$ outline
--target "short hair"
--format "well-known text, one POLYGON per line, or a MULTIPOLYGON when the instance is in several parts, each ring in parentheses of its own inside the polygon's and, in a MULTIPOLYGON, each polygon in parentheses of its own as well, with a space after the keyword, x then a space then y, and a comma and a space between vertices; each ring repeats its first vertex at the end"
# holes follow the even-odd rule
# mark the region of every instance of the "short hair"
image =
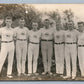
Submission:
POLYGON ((67 22, 66 25, 68 25, 71 21, 74 26, 74 21, 71 20, 67 22))
POLYGON ((6 18, 4 19, 11 20, 12 20, 12 17, 10 16, 6 16, 6 18))
POLYGON ((79 26, 79 24, 83 24, 84 26, 84 22, 83 23, 82 21, 77 23, 79 26))
POLYGON ((49 21, 49 19, 45 19, 44 21, 49 21))
POLYGON ((39 22, 34 21, 33 20, 32 24, 35 23, 39 24, 37 23, 39 22))
POLYGON ((25 20, 24 17, 21 17, 20 20, 25 20))

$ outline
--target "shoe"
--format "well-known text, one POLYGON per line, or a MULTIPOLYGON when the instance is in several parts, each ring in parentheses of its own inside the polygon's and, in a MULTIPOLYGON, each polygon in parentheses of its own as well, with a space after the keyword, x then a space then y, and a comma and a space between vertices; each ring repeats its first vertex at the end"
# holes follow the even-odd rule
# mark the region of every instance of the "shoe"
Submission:
POLYGON ((13 78, 13 76, 11 75, 7 75, 8 78, 13 78))
POLYGON ((18 73, 19 78, 21 75, 21 73, 18 73))
POLYGON ((64 79, 67 79, 71 77, 72 76, 63 76, 64 79))
POLYGON ((28 72, 27 76, 31 76, 33 74, 29 73, 28 72))
POLYGON ((59 76, 63 78, 63 74, 59 74, 61 75, 59 76))
POLYGON ((48 72, 43 72, 42 75, 44 75, 48 72))
POLYGON ((52 72, 48 72, 49 75, 53 75, 53 73, 52 72))
POLYGON ((24 76, 28 75, 26 73, 22 73, 23 77, 24 76))
POLYGON ((38 73, 34 73, 34 75, 38 76, 40 74, 38 73))
POLYGON ((73 81, 76 77, 77 76, 72 76, 73 81))

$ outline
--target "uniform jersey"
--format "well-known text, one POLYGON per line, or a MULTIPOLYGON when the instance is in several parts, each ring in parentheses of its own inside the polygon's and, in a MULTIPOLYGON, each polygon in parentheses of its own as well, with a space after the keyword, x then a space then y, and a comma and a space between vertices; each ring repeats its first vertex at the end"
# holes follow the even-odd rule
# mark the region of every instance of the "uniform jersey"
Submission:
POLYGON ((54 42, 59 43, 64 42, 64 30, 60 30, 60 31, 55 30, 54 33, 54 42))
POLYGON ((70 42, 68 43, 73 42, 77 42, 77 38, 79 33, 77 30, 73 30, 71 31, 67 30, 66 32, 65 30, 65 42, 70 42))
POLYGON ((35 31, 31 30, 30 32, 29 30, 29 41, 32 42, 39 43, 41 35, 41 34, 39 30, 35 31))
POLYGON ((17 39, 27 39, 28 37, 28 32, 29 32, 28 28, 25 27, 23 28, 18 27, 16 28, 15 29, 17 39))
POLYGON ((54 39, 53 38, 53 32, 54 32, 52 28, 47 29, 43 28, 39 31, 41 31, 41 39, 50 40, 54 39))
POLYGON ((84 31, 83 33, 79 33, 78 40, 78 44, 80 45, 84 45, 84 31))
POLYGON ((11 29, 8 29, 5 27, 1 28, 0 29, 0 33, 2 42, 3 41, 12 41, 14 36, 15 36, 15 34, 14 29, 10 28, 11 29))

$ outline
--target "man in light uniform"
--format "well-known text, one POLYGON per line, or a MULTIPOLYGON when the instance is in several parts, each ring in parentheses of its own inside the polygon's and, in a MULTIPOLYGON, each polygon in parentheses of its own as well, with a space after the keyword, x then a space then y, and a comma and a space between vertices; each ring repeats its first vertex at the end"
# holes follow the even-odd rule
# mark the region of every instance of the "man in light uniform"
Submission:
POLYGON ((1 28, 0 29, 1 43, 1 48, 0 61, 0 71, 1 73, 2 68, 8 54, 8 64, 7 73, 7 77, 12 78, 12 66, 13 68, 12 64, 13 66, 14 52, 14 38, 15 36, 14 29, 11 28, 12 21, 12 17, 8 16, 7 16, 5 20, 6 26, 1 28))
POLYGON ((78 27, 80 31, 80 33, 78 37, 78 53, 79 65, 81 73, 81 76, 84 77, 84 22, 78 22, 78 27))
POLYGON ((55 58, 56 68, 56 73, 62 75, 63 75, 64 67, 64 32, 61 27, 61 24, 60 23, 56 23, 56 28, 54 32, 54 48, 55 52, 54 50, 55 54, 55 58))
POLYGON ((32 75, 30 74, 38 75, 37 72, 37 66, 39 53, 39 46, 41 34, 39 30, 37 29, 38 27, 38 23, 37 22, 33 22, 32 24, 32 28, 33 28, 29 33, 29 40, 28 53, 28 76, 32 75))
POLYGON ((25 66, 27 51, 27 46, 28 36, 28 32, 29 32, 28 28, 24 27, 25 22, 24 18, 20 18, 19 23, 19 27, 17 27, 15 28, 16 36, 16 52, 17 66, 18 76, 20 76, 22 75, 20 74, 25 75, 25 66))
POLYGON ((41 29, 41 48, 42 56, 43 60, 44 72, 42 73, 43 75, 47 73, 51 75, 52 75, 51 70, 51 64, 53 52, 53 29, 49 27, 49 19, 45 19, 44 22, 44 28, 41 29))
POLYGON ((75 79, 76 75, 77 66, 76 68, 77 60, 77 43, 78 31, 74 29, 74 25, 73 21, 71 21, 67 23, 68 28, 69 29, 65 31, 65 54, 66 68, 66 76, 63 78, 70 78, 72 75, 72 79, 75 79), (71 63, 70 62, 72 61, 72 73, 71 70, 71 64, 70 66, 71 63), (70 61, 70 59, 71 59, 71 60, 70 61))

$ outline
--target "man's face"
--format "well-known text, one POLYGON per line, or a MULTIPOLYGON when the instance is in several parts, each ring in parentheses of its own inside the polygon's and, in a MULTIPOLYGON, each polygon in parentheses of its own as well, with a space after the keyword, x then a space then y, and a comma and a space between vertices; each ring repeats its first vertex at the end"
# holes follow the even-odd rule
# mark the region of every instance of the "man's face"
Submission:
POLYGON ((81 24, 78 24, 78 27, 80 31, 83 31, 84 30, 84 26, 82 22, 81 24))
POLYGON ((38 26, 38 23, 32 23, 32 26, 33 30, 37 30, 38 26))
POLYGON ((49 20, 45 20, 44 22, 44 26, 48 28, 49 26, 49 20))
POLYGON ((69 30, 72 30, 74 26, 74 23, 72 22, 68 22, 68 24, 67 25, 69 30))
POLYGON ((8 27, 10 27, 12 23, 12 19, 6 19, 5 22, 8 27))
POLYGON ((19 23, 20 27, 24 27, 25 21, 24 20, 20 20, 19 23))

